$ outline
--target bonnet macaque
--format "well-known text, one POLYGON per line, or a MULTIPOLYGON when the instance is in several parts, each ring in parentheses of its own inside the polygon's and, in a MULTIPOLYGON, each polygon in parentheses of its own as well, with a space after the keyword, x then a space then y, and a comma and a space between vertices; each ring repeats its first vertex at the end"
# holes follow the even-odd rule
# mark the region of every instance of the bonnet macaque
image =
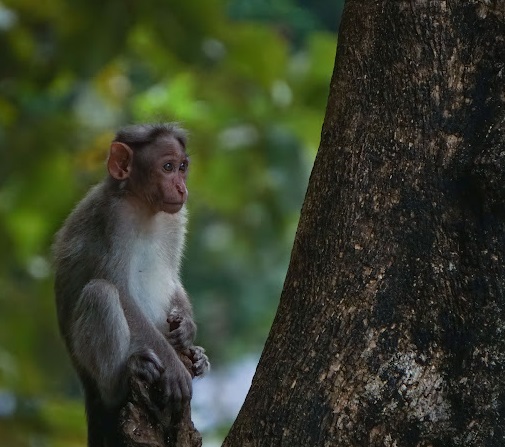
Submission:
POLYGON ((88 422, 88 446, 105 446, 113 416, 127 396, 129 379, 133 374, 159 390, 159 405, 178 405, 189 400, 192 394, 192 377, 178 356, 178 351, 191 359, 194 376, 202 375, 210 366, 202 348, 193 345, 196 329, 189 300, 180 280, 180 267, 186 229, 187 215, 185 205, 188 195, 186 184, 189 162, 185 149, 186 133, 174 123, 130 126, 119 131, 112 142, 107 162, 108 176, 91 190, 71 213, 56 236, 54 245, 55 271, 55 291, 59 326, 74 365, 83 384, 88 422))

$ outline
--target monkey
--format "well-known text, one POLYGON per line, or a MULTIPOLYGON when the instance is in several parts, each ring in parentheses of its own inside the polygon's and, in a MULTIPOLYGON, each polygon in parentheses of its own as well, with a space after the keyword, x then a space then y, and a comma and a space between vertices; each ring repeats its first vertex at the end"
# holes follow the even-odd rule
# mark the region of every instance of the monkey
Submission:
POLYGON ((127 395, 128 378, 134 376, 161 390, 160 405, 179 405, 190 400, 192 395, 192 378, 176 352, 184 353, 192 360, 194 376, 203 375, 211 366, 203 348, 193 345, 196 330, 191 303, 179 277, 187 224, 186 202, 188 195, 186 184, 190 159, 186 152, 187 132, 174 123, 132 125, 119 130, 111 143, 107 163, 108 175, 90 190, 69 215, 55 237, 53 245, 56 308, 60 332, 83 387, 88 427, 88 447, 112 445, 114 418, 127 395))

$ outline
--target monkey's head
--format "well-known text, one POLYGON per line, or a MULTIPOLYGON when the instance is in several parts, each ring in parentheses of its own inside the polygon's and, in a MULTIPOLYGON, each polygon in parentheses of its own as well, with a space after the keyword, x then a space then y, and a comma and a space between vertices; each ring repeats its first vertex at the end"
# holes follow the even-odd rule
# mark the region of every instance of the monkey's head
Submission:
POLYGON ((189 164, 189 159, 185 151, 186 138, 185 131, 173 124, 133 125, 119 131, 111 145, 107 165, 110 176, 120 183, 120 187, 135 201, 147 207, 154 212, 162 211, 173 214, 181 210, 188 197, 186 182, 189 164))

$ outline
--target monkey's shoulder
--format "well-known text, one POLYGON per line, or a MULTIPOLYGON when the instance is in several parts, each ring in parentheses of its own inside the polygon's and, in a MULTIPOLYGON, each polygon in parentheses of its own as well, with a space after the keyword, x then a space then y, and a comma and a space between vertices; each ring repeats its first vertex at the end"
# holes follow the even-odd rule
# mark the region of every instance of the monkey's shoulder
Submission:
POLYGON ((97 223, 110 219, 110 212, 114 210, 117 199, 107 194, 105 181, 92 187, 87 193, 76 205, 67 218, 62 228, 69 227, 78 227, 86 225, 87 227, 92 222, 97 223))
POLYGON ((66 219, 60 230, 56 233, 53 245, 53 255, 56 262, 82 256, 83 254, 91 252, 101 247, 102 252, 109 244, 110 235, 115 233, 114 225, 117 220, 113 217, 117 212, 117 199, 109 197, 104 193, 105 185, 101 183, 91 188, 81 201, 77 203, 75 207, 66 219))

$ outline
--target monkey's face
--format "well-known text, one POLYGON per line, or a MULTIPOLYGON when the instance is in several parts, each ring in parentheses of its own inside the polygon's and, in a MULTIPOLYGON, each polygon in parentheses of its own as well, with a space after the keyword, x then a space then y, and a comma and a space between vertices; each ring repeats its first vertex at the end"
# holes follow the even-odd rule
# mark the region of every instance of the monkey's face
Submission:
POLYGON ((127 188, 138 199, 155 212, 161 211, 173 214, 181 210, 188 197, 186 182, 189 164, 189 159, 180 143, 173 136, 161 136, 156 142, 133 153, 133 160, 127 188))

